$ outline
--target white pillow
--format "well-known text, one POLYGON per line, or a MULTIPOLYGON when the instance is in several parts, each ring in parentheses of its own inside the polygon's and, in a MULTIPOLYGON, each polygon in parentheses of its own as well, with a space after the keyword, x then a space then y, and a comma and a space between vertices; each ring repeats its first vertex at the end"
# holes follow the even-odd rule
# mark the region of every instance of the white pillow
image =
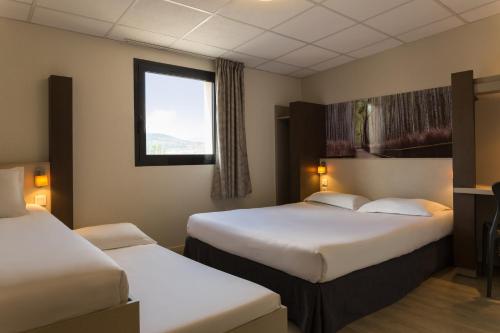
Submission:
POLYGON ((405 215, 418 216, 424 216, 428 217, 433 216, 434 213, 446 210, 450 210, 450 208, 441 204, 432 201, 421 199, 413 199, 391 198, 385 198, 370 202, 362 206, 358 211, 368 213, 384 213, 405 215))
POLYGON ((102 250, 107 250, 133 246, 139 245, 156 244, 156 242, 144 233, 136 226, 130 223, 119 223, 115 224, 110 224, 87 227, 76 229, 75 232, 82 236, 94 245, 102 250))
POLYGON ((321 192, 316 192, 308 197, 303 201, 310 202, 316 202, 348 209, 352 210, 356 210, 365 204, 370 201, 370 200, 365 197, 357 195, 347 194, 340 193, 331 191, 323 191, 321 192))
POLYGON ((18 168, 6 169, 0 169, 0 218, 4 218, 15 217, 27 214, 26 205, 24 198, 24 167, 16 167, 18 168))

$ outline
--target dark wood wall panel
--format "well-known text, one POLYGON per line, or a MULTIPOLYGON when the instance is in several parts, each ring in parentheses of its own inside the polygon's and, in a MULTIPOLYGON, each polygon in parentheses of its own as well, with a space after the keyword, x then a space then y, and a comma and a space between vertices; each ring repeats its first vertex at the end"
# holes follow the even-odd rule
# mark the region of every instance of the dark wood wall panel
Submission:
POLYGON ((51 166, 51 178, 52 214, 60 220, 70 228, 73 229, 73 151, 72 116, 73 107, 72 88, 72 78, 59 76, 49 76, 49 158, 51 166))
MULTIPOLYGON (((452 115, 453 145, 453 183, 454 187, 476 187, 476 181, 475 126, 475 101, 473 75, 473 71, 467 71, 452 74, 452 97, 453 111, 452 115)), ((475 196, 467 194, 454 194, 454 257, 455 265, 460 268, 475 271, 477 270, 477 253, 475 213, 475 196)))
POLYGON ((319 176, 317 173, 317 168, 320 158, 325 156, 325 105, 302 102, 295 102, 290 104, 290 196, 291 202, 297 202, 302 200, 309 195, 315 192, 319 191, 319 176))

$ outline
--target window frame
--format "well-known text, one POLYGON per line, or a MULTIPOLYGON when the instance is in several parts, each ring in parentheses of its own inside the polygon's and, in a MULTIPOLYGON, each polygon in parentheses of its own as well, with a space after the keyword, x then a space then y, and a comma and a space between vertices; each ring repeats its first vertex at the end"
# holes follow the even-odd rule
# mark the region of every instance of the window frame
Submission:
POLYGON ((213 72, 172 65, 134 58, 134 115, 135 137, 135 166, 158 166, 181 165, 204 165, 215 164, 216 140, 216 110, 215 73, 213 72), (213 154, 169 155, 148 155, 146 152, 146 133, 145 122, 146 112, 145 108, 146 96, 145 76, 146 72, 201 80, 213 83, 212 96, 212 132, 213 154))

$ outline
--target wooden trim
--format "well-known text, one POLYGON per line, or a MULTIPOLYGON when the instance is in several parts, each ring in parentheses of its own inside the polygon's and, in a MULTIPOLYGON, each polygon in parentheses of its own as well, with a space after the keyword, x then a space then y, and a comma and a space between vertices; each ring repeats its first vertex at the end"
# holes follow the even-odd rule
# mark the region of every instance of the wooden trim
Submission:
POLYGON ((49 76, 49 159, 51 166, 51 179, 52 201, 51 213, 55 216, 71 229, 73 228, 73 137, 72 110, 73 106, 72 87, 72 78, 59 76, 49 76))
POLYGON ((90 332, 95 333, 140 333, 139 306, 139 301, 133 301, 103 310, 61 321, 45 326, 27 331, 24 333, 86 333, 90 332))
POLYGON ((287 333, 288 329, 287 312, 287 307, 281 306, 280 308, 268 314, 247 323, 227 332, 228 333, 253 333, 257 332, 262 333, 287 333))

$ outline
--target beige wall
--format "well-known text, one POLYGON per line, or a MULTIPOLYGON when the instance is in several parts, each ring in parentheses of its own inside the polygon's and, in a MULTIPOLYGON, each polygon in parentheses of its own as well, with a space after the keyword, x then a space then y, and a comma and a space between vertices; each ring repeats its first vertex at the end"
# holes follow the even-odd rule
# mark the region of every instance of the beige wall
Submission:
MULTIPOLYGON (((302 81, 303 100, 325 104, 441 86, 450 85, 450 74, 455 72, 473 69, 476 77, 482 77, 500 74, 500 15, 493 17, 363 59, 358 60, 340 67, 312 76, 302 81)), ((374 193, 380 191, 386 195, 402 193, 400 184, 404 184, 410 192, 415 192, 410 188, 413 184, 424 195, 451 202, 450 184, 434 175, 451 174, 451 163, 433 159, 390 159, 378 161, 348 160, 331 160, 336 171, 331 176, 332 188, 360 190, 362 180, 377 178, 378 180, 367 182, 367 192, 374 193), (393 172, 399 170, 412 170, 407 172, 393 172), (440 187, 445 187, 445 191, 440 191, 440 187), (443 197, 443 193, 448 193, 448 197, 443 197), (423 189, 422 184, 428 186, 423 189), (385 182, 387 187, 383 188, 385 182)), ((494 162, 493 152, 498 150, 498 140, 492 140, 500 128, 499 108, 493 106, 490 100, 480 100, 480 109, 489 109, 479 114, 477 131, 478 135, 478 181, 489 182, 500 177, 500 161, 494 162), (492 108, 498 112, 493 114, 492 108)), ((450 183, 452 178, 446 178, 450 183)))
POLYGON ((0 19, 0 108, 0 163, 48 160, 48 144, 47 77, 52 74, 71 76, 74 80, 74 141, 75 227, 122 221, 134 222, 164 245, 175 246, 183 243, 188 215, 194 213, 227 208, 272 205, 275 199, 274 172, 274 106, 301 99, 301 89, 299 80, 254 70, 246 70, 246 117, 248 150, 254 193, 244 200, 222 202, 214 202, 209 198, 213 166, 134 167, 133 79, 132 62, 134 57, 208 70, 214 69, 211 61, 117 42, 4 19, 0 19))
POLYGON ((478 184, 490 185, 496 182, 500 181, 500 139, 499 135, 500 131, 500 94, 493 94, 480 96, 476 103, 476 122, 475 126, 476 130, 476 175, 478 184))

